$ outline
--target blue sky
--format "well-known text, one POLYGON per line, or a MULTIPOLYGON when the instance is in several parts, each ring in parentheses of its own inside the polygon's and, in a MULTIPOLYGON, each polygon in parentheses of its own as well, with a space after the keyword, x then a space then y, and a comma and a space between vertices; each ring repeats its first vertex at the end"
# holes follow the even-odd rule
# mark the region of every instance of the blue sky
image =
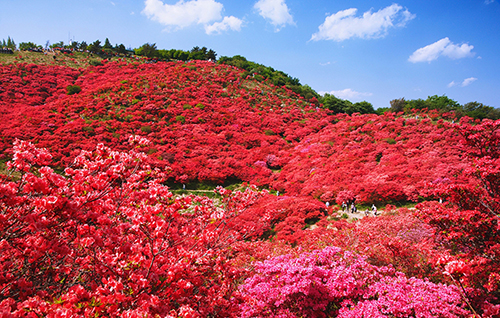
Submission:
POLYGON ((70 40, 91 42, 108 38, 112 44, 123 44, 134 49, 145 43, 156 43, 158 48, 190 50, 194 46, 205 46, 216 51, 219 56, 241 55, 252 61, 273 67, 299 79, 320 93, 328 92, 354 102, 364 100, 371 102, 375 107, 388 107, 390 100, 403 97, 407 99, 426 98, 431 95, 445 95, 463 104, 473 101, 500 108, 500 0, 450 1, 389 1, 255 0, 241 1, 217 0, 53 0, 0 0, 0 39, 13 38, 16 43, 31 41, 41 45, 70 40))

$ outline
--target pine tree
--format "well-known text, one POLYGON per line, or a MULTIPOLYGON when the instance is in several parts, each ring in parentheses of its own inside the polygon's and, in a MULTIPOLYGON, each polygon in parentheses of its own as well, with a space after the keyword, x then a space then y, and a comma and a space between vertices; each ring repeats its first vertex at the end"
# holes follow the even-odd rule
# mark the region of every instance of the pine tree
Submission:
POLYGON ((7 42, 6 46, 11 49, 14 50, 16 49, 16 45, 13 39, 10 38, 10 35, 7 40, 7 42))

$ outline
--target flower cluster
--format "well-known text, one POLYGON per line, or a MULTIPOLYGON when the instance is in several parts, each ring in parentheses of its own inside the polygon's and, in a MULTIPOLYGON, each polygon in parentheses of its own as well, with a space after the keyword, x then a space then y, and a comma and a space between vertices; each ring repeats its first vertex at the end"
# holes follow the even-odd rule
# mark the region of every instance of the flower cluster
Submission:
POLYGON ((249 207, 264 194, 252 188, 242 192, 220 192, 225 206, 216 206, 210 198, 192 196, 176 199, 164 184, 169 172, 152 168, 144 162, 147 156, 134 150, 127 152, 115 152, 101 144, 93 152, 83 151, 64 172, 64 177, 46 165, 50 157, 46 149, 38 149, 28 142, 16 140, 14 149, 13 174, 1 177, 0 190, 0 313, 21 316, 28 312, 38 316, 56 315, 91 316, 101 315, 131 317, 150 315, 196 316, 223 315, 231 308, 230 297, 243 270, 233 267, 228 260, 234 252, 231 245, 252 235, 253 228, 235 226, 237 218, 244 217, 249 207))
POLYGON ((286 255, 273 258, 257 264, 255 275, 247 279, 240 288, 245 301, 242 305, 241 317, 391 317, 465 317, 469 312, 463 308, 461 297, 457 288, 414 278, 409 278, 389 267, 376 267, 367 263, 365 259, 350 252, 345 252, 335 247, 327 247, 321 250, 301 254, 297 257, 286 255))

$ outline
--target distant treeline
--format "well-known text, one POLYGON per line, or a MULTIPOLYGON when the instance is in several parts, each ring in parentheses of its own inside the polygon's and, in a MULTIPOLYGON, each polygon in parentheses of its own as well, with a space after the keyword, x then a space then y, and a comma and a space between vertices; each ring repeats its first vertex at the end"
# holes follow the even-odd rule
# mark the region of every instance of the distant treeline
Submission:
POLYGON ((9 36, 7 40, 7 42, 4 38, 0 43, 0 48, 5 49, 9 49, 14 50, 16 49, 16 45, 13 39, 9 36))
POLYGON ((245 57, 238 55, 231 57, 222 56, 217 63, 229 65, 245 70, 244 77, 251 76, 262 82, 265 78, 276 86, 284 86, 308 100, 314 99, 319 100, 321 96, 309 86, 300 84, 299 79, 290 76, 282 71, 278 71, 271 67, 265 66, 264 65, 249 61, 245 57))
MULTIPOLYGON (((244 70, 243 77, 251 76, 260 81, 266 80, 277 86, 284 86, 311 102, 328 109, 333 112, 350 114, 357 113, 366 114, 373 113, 382 114, 388 111, 410 114, 417 110, 437 110, 441 112, 454 112, 456 117, 467 116, 478 119, 500 119, 500 109, 485 105, 476 101, 462 105, 446 96, 430 96, 426 99, 406 100, 402 98, 390 101, 390 107, 374 109, 371 103, 364 101, 354 103, 348 100, 344 100, 330 94, 320 95, 308 85, 302 85, 299 80, 271 67, 249 61, 245 57, 238 55, 231 57, 221 56, 217 62, 217 53, 211 49, 196 46, 188 51, 176 49, 158 49, 155 44, 146 43, 135 49, 128 49, 122 44, 112 45, 107 37, 103 45, 99 39, 91 43, 72 41, 66 46, 62 41, 51 44, 47 41, 45 48, 32 42, 19 42, 19 50, 40 51, 44 49, 63 49, 76 50, 93 53, 100 55, 143 56, 153 60, 162 60, 167 61, 178 60, 182 61, 197 60, 209 60, 223 64, 230 65, 244 70)), ((16 50, 17 46, 10 35, 7 40, 0 41, 1 48, 16 50)))
POLYGON ((405 98, 395 99, 390 102, 390 107, 374 109, 372 105, 366 101, 354 103, 341 99, 329 94, 325 94, 320 100, 324 107, 329 109, 335 113, 345 113, 349 114, 358 113, 365 114, 370 113, 383 114, 388 111, 397 113, 402 112, 406 114, 412 114, 416 111, 429 110, 436 110, 442 113, 449 113, 453 112, 458 119, 465 116, 477 119, 484 119, 486 118, 495 120, 500 119, 500 109, 490 106, 485 105, 476 101, 467 103, 462 105, 456 101, 451 99, 445 95, 441 96, 436 95, 430 96, 426 99, 405 100, 405 98))
POLYGON ((403 112, 406 114, 410 114, 417 110, 437 110, 441 112, 454 112, 456 117, 460 118, 461 117, 466 116, 477 119, 484 119, 486 118, 495 120, 500 119, 500 109, 490 106, 488 106, 476 101, 467 103, 462 105, 446 96, 445 95, 441 96, 433 95, 424 100, 423 99, 405 100, 405 98, 395 99, 390 102, 391 107, 377 109, 377 113, 384 113, 385 111, 398 112, 403 112))
POLYGON ((179 60, 183 61, 194 60, 210 60, 215 61, 217 55, 215 51, 211 49, 207 49, 205 46, 201 48, 197 46, 193 47, 190 51, 188 51, 173 49, 168 50, 164 49, 157 49, 156 44, 145 43, 140 48, 134 49, 135 55, 143 56, 154 59, 167 60, 179 60))

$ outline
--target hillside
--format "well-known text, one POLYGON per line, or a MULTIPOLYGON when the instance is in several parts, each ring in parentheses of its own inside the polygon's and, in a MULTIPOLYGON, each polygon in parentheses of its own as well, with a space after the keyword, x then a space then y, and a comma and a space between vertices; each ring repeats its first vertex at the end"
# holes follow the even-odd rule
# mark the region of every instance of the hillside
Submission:
POLYGON ((63 307, 74 315, 190 317, 229 316, 245 317, 283 315, 290 317, 353 317, 378 311, 399 317, 424 316, 466 317, 476 310, 491 318, 500 307, 498 230, 500 121, 478 121, 435 110, 377 114, 336 114, 313 98, 308 100, 287 88, 233 66, 206 61, 156 62, 124 58, 102 59, 86 56, 26 54, 0 66, 0 159, 9 172, 2 176, 0 202, 1 267, 0 284, 0 312, 21 314, 27 307, 38 315, 52 315, 63 307), (365 209, 373 204, 385 211, 384 215, 347 223, 338 206, 350 201, 365 209), (171 189, 215 189, 215 199, 192 195, 174 196, 171 189), (444 311, 437 314, 414 298, 416 293, 444 311), (318 296, 303 289, 323 286, 318 296), (419 202, 415 210, 395 208, 419 202), (272 300, 276 292, 284 294, 282 303, 272 300), (239 186, 243 191, 232 191, 217 186, 239 186), (394 299, 387 290, 407 293, 394 299), (287 276, 285 289, 275 278, 287 276), (410 304, 407 311, 400 311, 405 301, 410 304), (258 291, 265 282, 265 292, 258 291))
POLYGON ((132 135, 144 136, 153 143, 145 149, 154 165, 171 167, 170 180, 177 183, 207 182, 215 185, 236 182, 247 182, 271 188, 285 194, 324 196, 324 202, 335 200, 335 194, 342 190, 352 190, 366 203, 416 200, 424 183, 448 175, 461 167, 460 152, 455 146, 457 135, 448 121, 434 121, 425 114, 421 119, 397 117, 389 113, 384 116, 370 115, 336 115, 305 100, 287 89, 256 80, 236 68, 204 61, 182 62, 165 62, 150 64, 123 62, 107 62, 101 66, 76 69, 52 65, 19 64, 2 67, 1 105, 3 138, 0 149, 7 156, 15 138, 34 141, 38 146, 49 149, 60 166, 69 165, 80 149, 92 150, 100 141, 117 150, 126 150, 128 137, 132 135), (72 94, 67 88, 75 86, 82 90, 72 94))

